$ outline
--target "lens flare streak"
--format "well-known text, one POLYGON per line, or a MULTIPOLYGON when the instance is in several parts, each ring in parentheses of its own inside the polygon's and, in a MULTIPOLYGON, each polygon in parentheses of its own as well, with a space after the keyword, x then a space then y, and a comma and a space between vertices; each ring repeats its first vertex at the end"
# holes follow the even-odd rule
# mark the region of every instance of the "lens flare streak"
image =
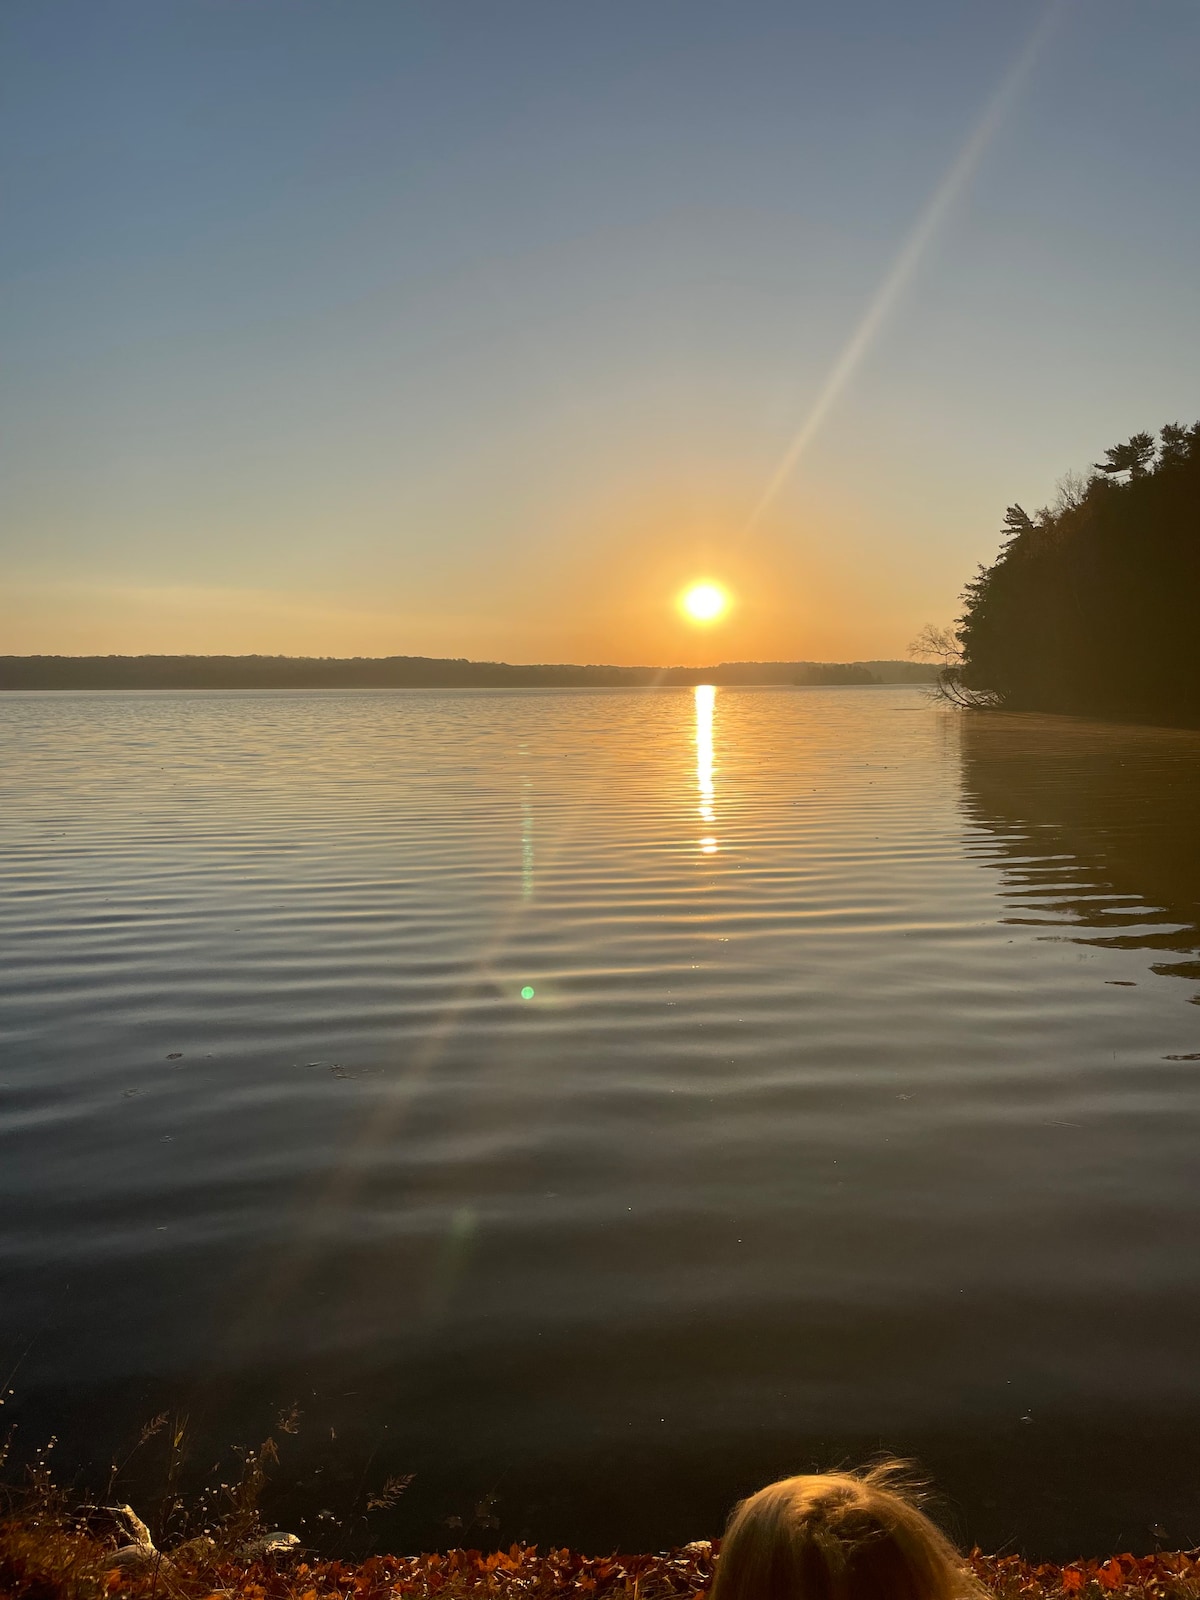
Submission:
POLYGON ((1050 0, 953 161, 921 212, 854 331, 844 345, 806 417, 780 461, 745 526, 744 535, 753 530, 781 491, 833 406, 854 375, 900 297, 914 275, 930 243, 974 175, 997 131, 1011 111, 1066 0, 1050 0))

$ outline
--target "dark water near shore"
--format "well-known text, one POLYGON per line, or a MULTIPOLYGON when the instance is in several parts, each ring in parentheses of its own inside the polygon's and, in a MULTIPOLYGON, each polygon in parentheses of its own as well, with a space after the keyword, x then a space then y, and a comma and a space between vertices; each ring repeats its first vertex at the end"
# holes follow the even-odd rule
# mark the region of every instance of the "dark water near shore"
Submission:
POLYGON ((469 1538, 648 1547, 713 1533, 731 1500, 769 1476, 883 1447, 917 1452, 942 1482, 959 1535, 1047 1554, 1200 1543, 1200 733, 953 713, 910 689, 10 695, 0 699, 0 1363, 21 1361, 9 1414, 30 1441, 54 1427, 64 1459, 101 1463, 156 1410, 186 1410, 198 1449, 260 1437, 281 1405, 299 1403, 301 1433, 287 1440, 288 1517, 345 1511, 363 1481, 418 1474, 383 1537, 406 1547, 461 1539, 443 1520, 495 1496, 469 1538))

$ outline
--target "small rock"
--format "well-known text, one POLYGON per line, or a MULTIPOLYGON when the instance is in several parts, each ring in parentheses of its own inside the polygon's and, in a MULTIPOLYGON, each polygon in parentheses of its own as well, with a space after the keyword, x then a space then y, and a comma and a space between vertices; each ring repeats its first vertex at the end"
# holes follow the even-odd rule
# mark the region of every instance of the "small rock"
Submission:
POLYGON ((265 1558, 286 1555, 298 1551, 300 1547, 300 1538, 295 1534, 277 1531, 257 1536, 238 1547, 236 1554, 239 1559, 248 1562, 265 1558))
POLYGON ((160 1553, 151 1545, 129 1544, 119 1548, 106 1559, 111 1567, 122 1568, 144 1568, 153 1566, 161 1561, 160 1553))

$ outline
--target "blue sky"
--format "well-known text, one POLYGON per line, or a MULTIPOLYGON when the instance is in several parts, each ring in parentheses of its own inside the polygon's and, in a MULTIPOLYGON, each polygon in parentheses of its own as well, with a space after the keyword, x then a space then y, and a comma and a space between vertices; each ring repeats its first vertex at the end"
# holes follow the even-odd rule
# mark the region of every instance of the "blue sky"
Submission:
POLYGON ((1200 9, 1193 0, 883 3, 406 3, 396 0, 9 0, 0 17, 0 164, 3 168, 0 540, 0 651, 270 650, 633 661, 898 655, 923 621, 951 619, 962 584, 995 550, 1004 505, 1052 499, 1055 479, 1136 429, 1200 415, 1200 219, 1193 157, 1200 134, 1200 9), (752 512, 914 229, 1006 77, 1006 107, 786 481, 751 528, 752 512), (702 635, 679 620, 673 597, 699 575, 725 582, 736 600, 727 621, 702 635))

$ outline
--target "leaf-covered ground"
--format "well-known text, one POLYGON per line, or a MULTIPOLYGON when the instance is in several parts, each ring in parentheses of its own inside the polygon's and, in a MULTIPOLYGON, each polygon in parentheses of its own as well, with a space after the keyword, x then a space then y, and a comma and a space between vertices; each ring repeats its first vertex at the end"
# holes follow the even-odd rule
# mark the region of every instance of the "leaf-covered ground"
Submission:
MULTIPOLYGON (((707 1590, 713 1574, 713 1546, 699 1544, 659 1554, 588 1557, 569 1550, 518 1546, 488 1554, 474 1549, 415 1556, 376 1555, 358 1564, 310 1559, 301 1553, 246 1562, 232 1559, 196 1540, 174 1553, 119 1564, 115 1545, 89 1534, 18 1518, 0 1525, 0 1593, 9 1600, 272 1600, 420 1600, 436 1596, 444 1600, 558 1600, 569 1596, 597 1600, 686 1600, 707 1590)), ((1127 1554, 1061 1565, 1026 1563, 1016 1556, 990 1557, 974 1551, 969 1560, 980 1581, 1001 1600, 1070 1596, 1099 1600, 1115 1595, 1140 1600, 1200 1600, 1200 1550, 1139 1557, 1127 1554)))

